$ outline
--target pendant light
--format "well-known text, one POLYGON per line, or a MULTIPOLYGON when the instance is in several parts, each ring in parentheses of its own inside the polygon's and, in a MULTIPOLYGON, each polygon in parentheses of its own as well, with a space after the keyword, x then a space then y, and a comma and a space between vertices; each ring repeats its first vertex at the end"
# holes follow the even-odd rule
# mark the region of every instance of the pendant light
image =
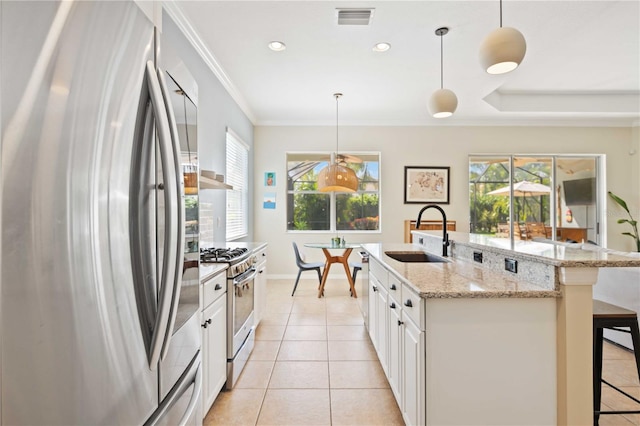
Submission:
POLYGON ((448 33, 448 28, 446 27, 436 29, 435 34, 440 37, 441 51, 441 70, 441 88, 433 93, 429 101, 429 109, 434 118, 444 118, 453 115, 457 107, 458 101, 454 92, 448 89, 443 89, 443 42, 442 37, 448 33))
POLYGON ((500 0, 500 28, 493 31, 485 38, 480 47, 480 60, 483 67, 489 74, 502 74, 507 73, 517 68, 525 56, 526 50, 526 42, 524 37, 516 28, 506 27, 502 27, 502 0, 500 0))
POLYGON ((336 100, 336 152, 331 157, 330 165, 321 170, 318 177, 318 188, 320 192, 355 192, 358 187, 358 180, 354 170, 346 166, 344 162, 340 161, 338 138, 338 99, 343 95, 340 93, 335 93, 334 96, 336 100))

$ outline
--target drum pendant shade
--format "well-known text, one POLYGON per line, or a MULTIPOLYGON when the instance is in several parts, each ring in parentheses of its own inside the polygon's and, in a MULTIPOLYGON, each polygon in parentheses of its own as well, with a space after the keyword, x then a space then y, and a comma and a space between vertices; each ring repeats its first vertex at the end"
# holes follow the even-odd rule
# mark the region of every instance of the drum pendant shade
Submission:
POLYGON ((358 188, 358 180, 354 170, 338 162, 339 157, 338 144, 338 99, 343 95, 340 93, 335 93, 334 96, 336 99, 336 152, 334 157, 332 155, 331 164, 321 170, 318 176, 317 184, 319 192, 355 192, 358 188))
POLYGON ((318 177, 318 189, 322 192, 355 192, 358 187, 358 180, 354 170, 336 163, 334 163, 321 170, 318 177))

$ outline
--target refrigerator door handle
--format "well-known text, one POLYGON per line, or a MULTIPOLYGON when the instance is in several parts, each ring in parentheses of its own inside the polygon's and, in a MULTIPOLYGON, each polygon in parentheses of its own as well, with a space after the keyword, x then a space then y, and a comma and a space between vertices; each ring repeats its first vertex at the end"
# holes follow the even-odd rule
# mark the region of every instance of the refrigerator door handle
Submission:
POLYGON ((179 423, 180 426, 186 425, 188 421, 192 416, 194 412, 198 409, 198 405, 200 401, 200 397, 202 390, 203 375, 201 366, 199 363, 196 373, 194 381, 195 385, 194 391, 191 397, 190 401, 184 414, 179 423))
POLYGON ((175 203, 178 189, 175 181, 172 177, 173 171, 173 153, 170 127, 166 113, 166 109, 153 62, 147 61, 146 70, 150 98, 155 115, 164 184, 163 190, 165 209, 165 234, 163 252, 163 263, 159 286, 158 311, 151 341, 151 349, 149 359, 150 368, 155 369, 160 358, 169 323, 173 292, 173 286, 169 287, 175 277, 175 263, 170 259, 175 259, 176 235, 175 230, 178 208, 175 203))
POLYGON ((181 165, 180 150, 180 146, 175 116, 170 99, 170 96, 164 76, 162 71, 158 68, 157 73, 159 85, 164 101, 164 106, 168 121, 171 140, 171 153, 173 160, 173 168, 167 173, 172 182, 177 187, 175 202, 177 206, 177 213, 176 220, 171 223, 172 228, 168 231, 177 236, 177 240, 172 248, 175 252, 165 261, 174 263, 174 271, 171 307, 168 322, 161 354, 161 359, 164 360, 168 351, 178 309, 182 281, 183 267, 183 259, 185 231, 184 180, 181 165))
POLYGON ((194 385, 192 396, 186 409, 179 423, 180 426, 185 425, 188 420, 197 408, 199 402, 202 386, 202 379, 201 356, 199 350, 189 366, 157 409, 146 422, 144 426, 153 426, 157 425, 189 388, 194 385))

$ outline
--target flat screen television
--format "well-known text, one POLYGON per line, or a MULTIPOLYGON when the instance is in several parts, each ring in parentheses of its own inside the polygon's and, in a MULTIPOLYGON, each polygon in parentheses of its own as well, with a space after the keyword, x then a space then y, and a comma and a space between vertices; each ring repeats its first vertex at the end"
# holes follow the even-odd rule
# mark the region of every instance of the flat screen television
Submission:
POLYGON ((593 178, 588 178, 563 181, 565 202, 567 206, 580 205, 590 205, 595 204, 596 198, 596 180, 594 176, 593 178))

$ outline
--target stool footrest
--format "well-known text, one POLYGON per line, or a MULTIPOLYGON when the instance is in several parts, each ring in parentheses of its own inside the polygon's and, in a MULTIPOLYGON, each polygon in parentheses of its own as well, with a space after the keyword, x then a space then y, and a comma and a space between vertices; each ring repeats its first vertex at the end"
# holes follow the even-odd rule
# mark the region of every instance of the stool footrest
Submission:
POLYGON ((637 411, 631 410, 620 410, 618 411, 595 411, 594 413, 597 415, 606 415, 625 414, 640 414, 640 410, 635 410, 637 411))
MULTIPOLYGON (((631 399, 637 403, 640 404, 640 400, 629 394, 621 389, 601 378, 601 382, 607 385, 622 394, 631 399)), ((640 410, 634 412, 639 413, 640 413, 640 410)), ((599 413, 607 413, 602 411, 599 413)))

